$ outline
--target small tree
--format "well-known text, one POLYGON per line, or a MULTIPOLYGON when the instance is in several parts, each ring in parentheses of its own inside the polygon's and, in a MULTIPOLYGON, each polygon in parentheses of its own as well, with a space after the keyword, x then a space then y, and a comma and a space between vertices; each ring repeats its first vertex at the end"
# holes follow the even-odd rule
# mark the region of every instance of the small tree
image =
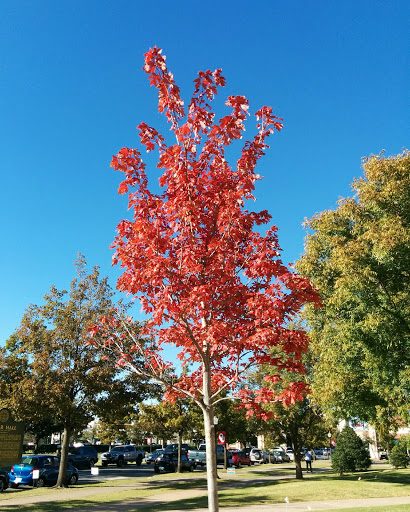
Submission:
POLYGON ((389 461, 392 466, 397 469, 397 468, 402 467, 407 468, 410 461, 410 458, 408 452, 408 438, 400 438, 398 442, 394 446, 389 454, 389 461))
MULTIPOLYGON (((273 413, 273 417, 264 424, 264 431, 266 438, 271 440, 275 445, 284 443, 292 448, 294 455, 294 459, 296 470, 296 479, 303 479, 302 464, 302 448, 307 447, 320 446, 326 443, 327 437, 328 427, 325 422, 320 408, 313 403, 310 396, 306 394, 303 398, 294 404, 285 407, 280 402, 268 404, 264 407, 269 411, 273 413)), ((314 362, 310 350, 303 355, 303 361, 307 369, 306 373, 303 377, 307 384, 310 385, 314 367, 314 362)), ((278 382, 269 383, 278 395, 291 378, 285 371, 278 382)), ((257 382, 262 380, 264 376, 276 373, 277 369, 272 369, 267 365, 263 365, 253 377, 257 382)))
POLYGON ((362 471, 368 469, 371 464, 370 456, 365 444, 359 436, 355 433, 353 429, 348 426, 346 426, 338 436, 335 450, 332 457, 332 468, 341 475, 346 472, 362 471))
POLYGON ((113 308, 111 299, 113 294, 106 278, 100 278, 98 266, 88 273, 84 257, 80 254, 76 264, 77 276, 71 283, 69 291, 57 290, 53 285, 49 293, 45 295, 43 306, 31 305, 26 311, 19 327, 8 341, 6 347, 9 360, 20 361, 20 367, 26 369, 21 379, 14 382, 12 406, 18 417, 23 420, 27 418, 37 422, 41 419, 51 419, 53 423, 61 426, 64 433, 61 452, 60 470, 56 486, 64 488, 68 456, 69 444, 76 432, 84 430, 90 420, 97 414, 101 418, 107 409, 111 412, 131 400, 136 401, 137 384, 133 381, 133 387, 130 391, 111 360, 101 358, 101 354, 86 344, 88 329, 99 317, 113 308))
MULTIPOLYGON (((207 449, 208 506, 211 512, 218 511, 214 407, 217 402, 236 393, 250 409, 262 411, 259 405, 274 398, 272 390, 262 389, 252 396, 241 384, 249 368, 264 363, 294 371, 295 380, 276 398, 289 404, 300 398, 305 386, 296 376, 303 368, 300 358, 308 343, 305 332, 288 328, 288 322, 306 302, 318 300, 309 281, 298 276, 283 265, 275 226, 260 234, 259 227, 268 223, 271 218, 267 211, 250 212, 244 208, 245 202, 253 199, 254 183, 261 178, 254 169, 267 147, 267 138, 282 127, 281 120, 273 115, 270 106, 256 111, 257 131, 255 137, 245 143, 235 169, 230 167, 226 159, 226 148, 243 136, 249 105, 244 96, 230 96, 225 103, 232 111, 217 121, 210 105, 219 87, 226 85, 221 70, 199 72, 186 117, 182 98, 160 50, 155 47, 145 54, 145 70, 152 84, 158 89, 159 111, 165 114, 175 136, 175 142, 168 146, 158 131, 144 123, 139 124, 141 142, 148 152, 158 148, 159 160, 157 167, 165 171, 158 181, 164 192, 156 195, 149 190, 145 166, 137 149, 122 148, 112 161, 112 166, 126 175, 119 188, 120 195, 129 192, 129 206, 133 213, 133 220, 122 220, 118 226, 118 234, 113 245, 116 250, 113 263, 120 262, 124 272, 117 282, 120 290, 140 299, 144 312, 152 317, 141 332, 142 338, 128 330, 128 340, 116 333, 115 319, 106 319, 100 327, 106 334, 106 346, 118 353, 118 363, 124 368, 163 383, 168 388, 168 396, 188 396, 202 409, 207 449), (170 366, 162 360, 161 351, 166 344, 178 347, 182 366, 193 363, 192 370, 179 376, 169 374, 170 366), (144 365, 134 361, 135 354, 144 354, 144 365), (273 345, 281 348, 275 357, 268 352, 273 345), (154 338, 155 346, 146 344, 154 338)), ((90 331, 96 336, 99 330, 97 326, 90 331)), ((118 328, 128 323, 119 319, 118 328)))

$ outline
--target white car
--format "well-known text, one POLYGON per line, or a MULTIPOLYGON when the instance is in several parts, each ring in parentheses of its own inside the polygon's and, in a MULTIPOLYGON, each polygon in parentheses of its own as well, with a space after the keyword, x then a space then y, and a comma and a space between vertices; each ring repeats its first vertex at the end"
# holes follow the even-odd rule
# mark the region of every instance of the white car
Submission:
POLYGON ((250 458, 251 462, 251 464, 256 464, 254 463, 263 464, 265 461, 265 457, 263 451, 257 448, 251 447, 253 448, 247 448, 243 450, 246 455, 250 458))
POLYGON ((288 449, 287 448, 286 453, 289 457, 290 459, 290 461, 294 461, 294 453, 292 449, 288 449))

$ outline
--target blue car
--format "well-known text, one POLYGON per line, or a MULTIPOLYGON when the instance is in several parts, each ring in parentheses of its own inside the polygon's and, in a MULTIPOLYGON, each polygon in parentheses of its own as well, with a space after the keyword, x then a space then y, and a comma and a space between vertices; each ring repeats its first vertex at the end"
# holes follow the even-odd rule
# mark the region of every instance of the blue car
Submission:
MULTIPOLYGON (((57 482, 59 471, 60 458, 53 455, 34 455, 32 456, 23 456, 21 463, 13 465, 9 473, 10 483, 11 487, 16 488, 20 485, 33 485, 33 470, 39 470, 39 477, 37 481, 37 486, 41 487, 45 485, 52 485, 57 482)), ((77 483, 78 479, 78 470, 70 464, 68 464, 66 478, 66 484, 73 485, 77 483)))

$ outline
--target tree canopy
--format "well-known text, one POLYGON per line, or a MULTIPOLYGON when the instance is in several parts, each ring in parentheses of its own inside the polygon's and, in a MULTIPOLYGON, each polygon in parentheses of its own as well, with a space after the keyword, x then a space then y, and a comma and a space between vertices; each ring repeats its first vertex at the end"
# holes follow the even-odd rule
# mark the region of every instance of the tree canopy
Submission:
POLYGON ((351 416, 374 421, 393 421, 398 413, 405 419, 409 411, 410 371, 410 156, 407 152, 387 159, 383 154, 365 159, 363 165, 364 175, 352 183, 353 196, 339 201, 336 209, 319 213, 306 222, 307 235, 304 253, 296 268, 318 288, 323 302, 323 308, 317 309, 306 307, 306 316, 316 360, 313 392, 316 400, 331 414, 344 418, 351 416))
POLYGON ((2 371, 9 379, 2 384, 9 387, 8 404, 19 419, 41 424, 48 421, 64 430, 58 486, 62 486, 65 479, 66 458, 72 434, 83 430, 94 416, 111 416, 117 411, 121 411, 145 396, 146 388, 133 382, 131 386, 119 376, 113 360, 102 358, 100 353, 86 343, 88 329, 100 316, 113 308, 112 293, 106 278, 100 278, 98 266, 88 273, 84 257, 80 255, 76 263, 77 277, 71 282, 70 291, 59 290, 52 286, 49 293, 45 295, 43 305, 30 305, 26 311, 20 325, 8 341, 2 359, 2 371))

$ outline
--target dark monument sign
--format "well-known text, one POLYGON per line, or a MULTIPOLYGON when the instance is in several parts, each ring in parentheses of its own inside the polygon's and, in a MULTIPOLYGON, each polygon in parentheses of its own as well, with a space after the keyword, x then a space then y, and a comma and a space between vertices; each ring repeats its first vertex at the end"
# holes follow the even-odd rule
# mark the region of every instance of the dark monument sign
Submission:
POLYGON ((24 422, 15 422, 11 416, 11 412, 7 409, 0 409, 0 467, 9 466, 20 462, 23 450, 24 428, 24 422))

